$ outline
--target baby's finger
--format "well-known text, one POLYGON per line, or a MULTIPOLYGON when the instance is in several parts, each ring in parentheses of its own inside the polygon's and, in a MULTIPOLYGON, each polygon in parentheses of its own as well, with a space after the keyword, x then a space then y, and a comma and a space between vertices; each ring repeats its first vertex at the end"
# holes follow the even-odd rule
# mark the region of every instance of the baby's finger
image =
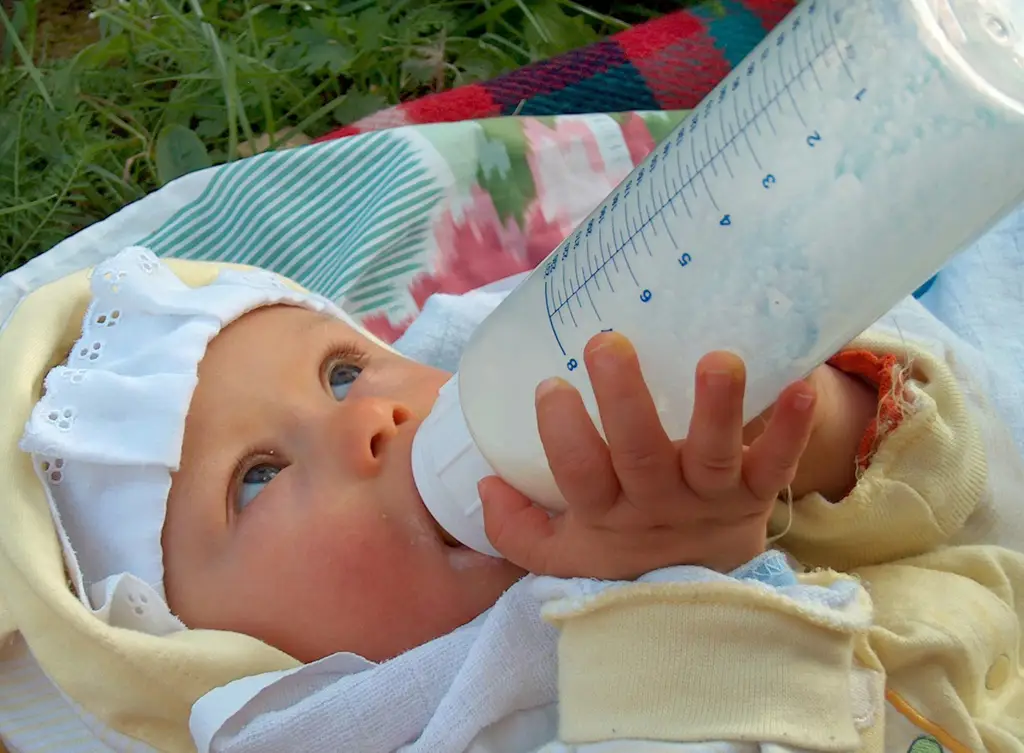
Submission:
POLYGON ((686 482, 692 490, 702 498, 712 499, 735 490, 741 479, 743 456, 743 399, 745 384, 745 370, 742 360, 730 353, 717 352, 706 355, 698 364, 695 380, 695 402, 682 459, 682 466, 686 482))
POLYGON ((620 486, 633 505, 659 504, 675 495, 682 480, 682 471, 678 462, 676 449, 665 432, 642 374, 636 352, 626 338, 615 332, 594 337, 586 348, 585 356, 611 458, 620 486))
POLYGON ((798 382, 785 389, 776 404, 770 420, 764 431, 749 448, 743 464, 743 477, 748 488, 757 499, 770 499, 792 483, 811 434, 816 396, 814 390, 806 382, 798 382))
POLYGON ((485 532, 493 547, 506 559, 524 569, 536 573, 547 572, 546 564, 547 552, 551 550, 548 543, 556 533, 551 519, 545 511, 533 505, 529 499, 497 477, 489 477, 480 482, 478 489, 483 508, 485 532))
POLYGON ((564 380, 553 378, 541 383, 536 392, 536 407, 539 433, 548 463, 558 487, 569 506, 582 519, 603 513, 616 502, 620 490, 607 445, 590 418, 579 392, 564 380))

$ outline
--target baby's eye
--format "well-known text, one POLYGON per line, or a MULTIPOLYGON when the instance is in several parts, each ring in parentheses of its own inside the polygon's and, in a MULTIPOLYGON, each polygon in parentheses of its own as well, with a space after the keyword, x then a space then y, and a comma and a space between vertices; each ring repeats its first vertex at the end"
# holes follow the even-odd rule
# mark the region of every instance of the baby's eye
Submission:
POLYGON ((330 368, 328 374, 328 382, 332 392, 336 399, 340 401, 346 397, 351 386, 362 372, 362 367, 344 362, 340 361, 334 363, 330 368))
POLYGON ((238 509, 243 511, 255 498, 279 473, 280 468, 264 463, 251 467, 244 475, 238 491, 238 509))

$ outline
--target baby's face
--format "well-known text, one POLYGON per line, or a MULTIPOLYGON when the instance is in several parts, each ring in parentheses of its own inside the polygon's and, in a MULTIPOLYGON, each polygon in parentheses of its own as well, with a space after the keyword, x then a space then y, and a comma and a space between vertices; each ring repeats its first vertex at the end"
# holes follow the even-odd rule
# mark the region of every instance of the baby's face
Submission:
POLYGON ((340 651, 351 651, 380 662, 444 634, 482 613, 523 573, 509 563, 446 544, 418 495, 411 472, 410 453, 414 434, 449 375, 403 358, 373 343, 342 322, 296 307, 276 306, 255 310, 228 326, 211 343, 199 367, 199 380, 187 417, 180 471, 173 475, 163 536, 165 583, 171 608, 190 627, 236 631, 256 637, 306 662, 340 651))

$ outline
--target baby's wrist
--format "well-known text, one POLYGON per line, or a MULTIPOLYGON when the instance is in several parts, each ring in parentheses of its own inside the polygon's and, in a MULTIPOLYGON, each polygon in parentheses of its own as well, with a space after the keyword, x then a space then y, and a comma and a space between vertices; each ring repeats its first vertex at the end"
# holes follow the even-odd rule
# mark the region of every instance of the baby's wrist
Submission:
POLYGON ((810 379, 818 395, 815 424, 807 449, 802 458, 792 486, 793 496, 797 498, 816 492, 835 503, 851 492, 856 483, 858 458, 862 440, 878 410, 878 390, 860 378, 831 365, 815 370, 810 379))

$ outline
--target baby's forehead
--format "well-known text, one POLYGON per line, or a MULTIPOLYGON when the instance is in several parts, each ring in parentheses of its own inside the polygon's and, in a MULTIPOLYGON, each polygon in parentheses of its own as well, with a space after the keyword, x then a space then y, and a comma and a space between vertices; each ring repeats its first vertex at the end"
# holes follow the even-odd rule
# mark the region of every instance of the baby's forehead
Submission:
POLYGON ((366 339, 366 333, 344 320, 325 312, 319 312, 303 307, 285 304, 275 304, 255 309, 241 316, 222 330, 214 341, 227 335, 258 336, 273 333, 274 335, 313 339, 320 337, 330 337, 347 336, 366 339))
POLYGON ((218 333, 210 342, 198 366, 198 388, 192 402, 207 403, 214 394, 217 400, 221 399, 221 392, 237 390, 237 385, 255 380, 262 383, 275 384, 289 380, 296 374, 322 370, 326 362, 340 353, 380 354, 387 349, 351 323, 330 314, 290 305, 271 305, 252 310, 241 316, 218 333))

